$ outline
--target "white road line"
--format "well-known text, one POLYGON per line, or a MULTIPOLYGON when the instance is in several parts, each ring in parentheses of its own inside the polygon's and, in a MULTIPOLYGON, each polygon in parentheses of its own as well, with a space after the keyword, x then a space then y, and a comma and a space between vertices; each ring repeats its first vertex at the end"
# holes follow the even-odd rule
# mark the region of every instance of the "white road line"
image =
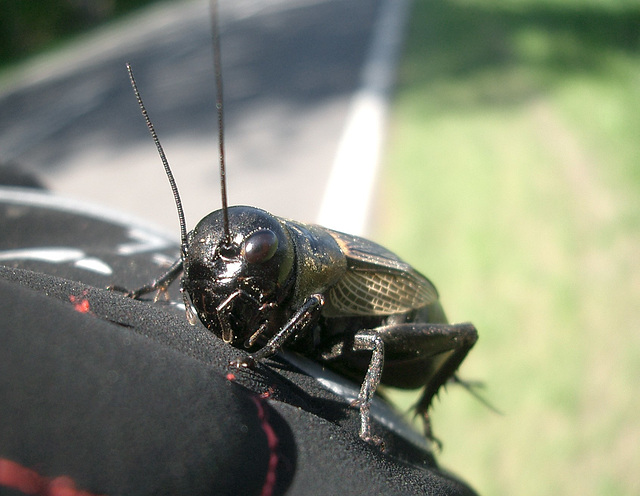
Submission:
POLYGON ((361 85, 352 98, 343 133, 340 140, 317 220, 320 225, 357 235, 365 234, 372 196, 379 164, 381 147, 385 129, 389 95, 395 78, 396 66, 400 53, 409 4, 408 0, 384 0, 381 6, 368 56, 365 62, 361 78, 361 85))

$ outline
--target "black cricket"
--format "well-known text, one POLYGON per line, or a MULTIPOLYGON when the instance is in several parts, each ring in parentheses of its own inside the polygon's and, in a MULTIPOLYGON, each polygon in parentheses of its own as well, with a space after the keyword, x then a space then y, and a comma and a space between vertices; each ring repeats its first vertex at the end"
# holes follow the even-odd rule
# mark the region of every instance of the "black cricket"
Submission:
POLYGON ((161 158, 175 198, 181 229, 181 256, 166 273, 151 283, 133 291, 118 288, 134 299, 155 291, 163 291, 182 274, 181 287, 189 321, 197 323, 192 310, 206 327, 225 342, 251 353, 230 363, 234 368, 252 367, 286 347, 362 383, 355 406, 359 407, 361 423, 359 436, 364 440, 378 445, 380 439, 371 433, 370 406, 379 383, 405 389, 423 388, 422 396, 415 406, 416 413, 424 419, 425 435, 431 438, 428 410, 433 397, 447 381, 458 381, 455 372, 477 340, 477 331, 471 323, 448 324, 436 289, 430 281, 393 253, 379 245, 363 238, 274 216, 263 210, 247 206, 227 206, 223 133, 222 84, 218 31, 214 28, 214 50, 217 90, 222 208, 207 215, 188 234, 178 190, 167 160, 140 96, 131 68, 127 66, 136 97, 161 158))

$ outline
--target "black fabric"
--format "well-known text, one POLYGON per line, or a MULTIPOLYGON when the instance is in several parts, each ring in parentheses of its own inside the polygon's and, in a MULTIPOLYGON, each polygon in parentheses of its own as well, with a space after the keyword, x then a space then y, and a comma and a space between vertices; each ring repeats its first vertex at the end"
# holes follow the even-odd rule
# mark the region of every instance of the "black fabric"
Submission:
POLYGON ((346 401, 281 355, 251 371, 236 371, 227 364, 243 352, 226 345, 201 325, 190 326, 177 302, 181 301, 174 289, 168 302, 136 301, 104 289, 109 283, 132 287, 150 281, 177 252, 177 245, 138 224, 99 214, 83 205, 57 204, 55 199, 44 194, 0 190, 0 264, 0 333, 0 494, 31 494, 12 479, 29 480, 45 486, 63 482, 90 494, 244 494, 452 494, 474 494, 467 486, 438 469, 432 454, 376 421, 374 429, 385 441, 385 451, 358 439, 359 413, 346 401))

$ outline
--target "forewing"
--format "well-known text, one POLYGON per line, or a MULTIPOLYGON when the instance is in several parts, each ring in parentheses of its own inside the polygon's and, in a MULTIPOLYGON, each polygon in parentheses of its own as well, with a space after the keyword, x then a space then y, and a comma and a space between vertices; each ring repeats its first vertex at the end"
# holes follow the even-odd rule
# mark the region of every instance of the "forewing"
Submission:
POLYGON ((347 258, 347 270, 343 277, 328 291, 326 314, 331 315, 357 315, 368 316, 401 313, 428 305, 438 300, 438 293, 432 283, 393 253, 377 244, 362 238, 332 231, 331 233, 347 258))

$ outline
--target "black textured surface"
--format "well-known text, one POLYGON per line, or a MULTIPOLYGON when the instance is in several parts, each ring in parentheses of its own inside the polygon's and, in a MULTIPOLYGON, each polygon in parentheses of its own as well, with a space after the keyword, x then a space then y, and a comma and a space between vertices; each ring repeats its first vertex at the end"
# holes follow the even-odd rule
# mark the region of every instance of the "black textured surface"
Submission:
POLYGON ((79 489, 101 494, 474 494, 466 486, 440 471, 430 453, 416 447, 376 423, 375 428, 385 439, 386 451, 363 442, 357 437, 358 415, 345 399, 323 388, 320 383, 280 357, 266 362, 253 371, 235 371, 227 363, 242 352, 222 343, 201 325, 189 326, 183 312, 171 302, 134 301, 101 288, 111 283, 132 284, 158 269, 154 256, 163 250, 167 258, 177 248, 169 242, 156 249, 130 254, 120 248, 131 242, 131 227, 78 210, 61 212, 46 205, 34 206, 27 194, 22 205, 13 200, 0 201, 0 225, 13 235, 0 241, 0 258, 11 267, 0 267, 0 398, 0 459, 15 462, 48 478, 69 476, 79 489), (84 257, 55 262, 29 259, 27 249, 59 246, 61 238, 65 247, 80 248, 84 257), (111 275, 94 273, 77 260, 99 259, 112 269, 111 275), (34 233, 29 233, 30 220, 52 216, 34 233), (56 235, 66 225, 64 238, 56 235), (17 254, 12 262, 6 254, 17 254))

